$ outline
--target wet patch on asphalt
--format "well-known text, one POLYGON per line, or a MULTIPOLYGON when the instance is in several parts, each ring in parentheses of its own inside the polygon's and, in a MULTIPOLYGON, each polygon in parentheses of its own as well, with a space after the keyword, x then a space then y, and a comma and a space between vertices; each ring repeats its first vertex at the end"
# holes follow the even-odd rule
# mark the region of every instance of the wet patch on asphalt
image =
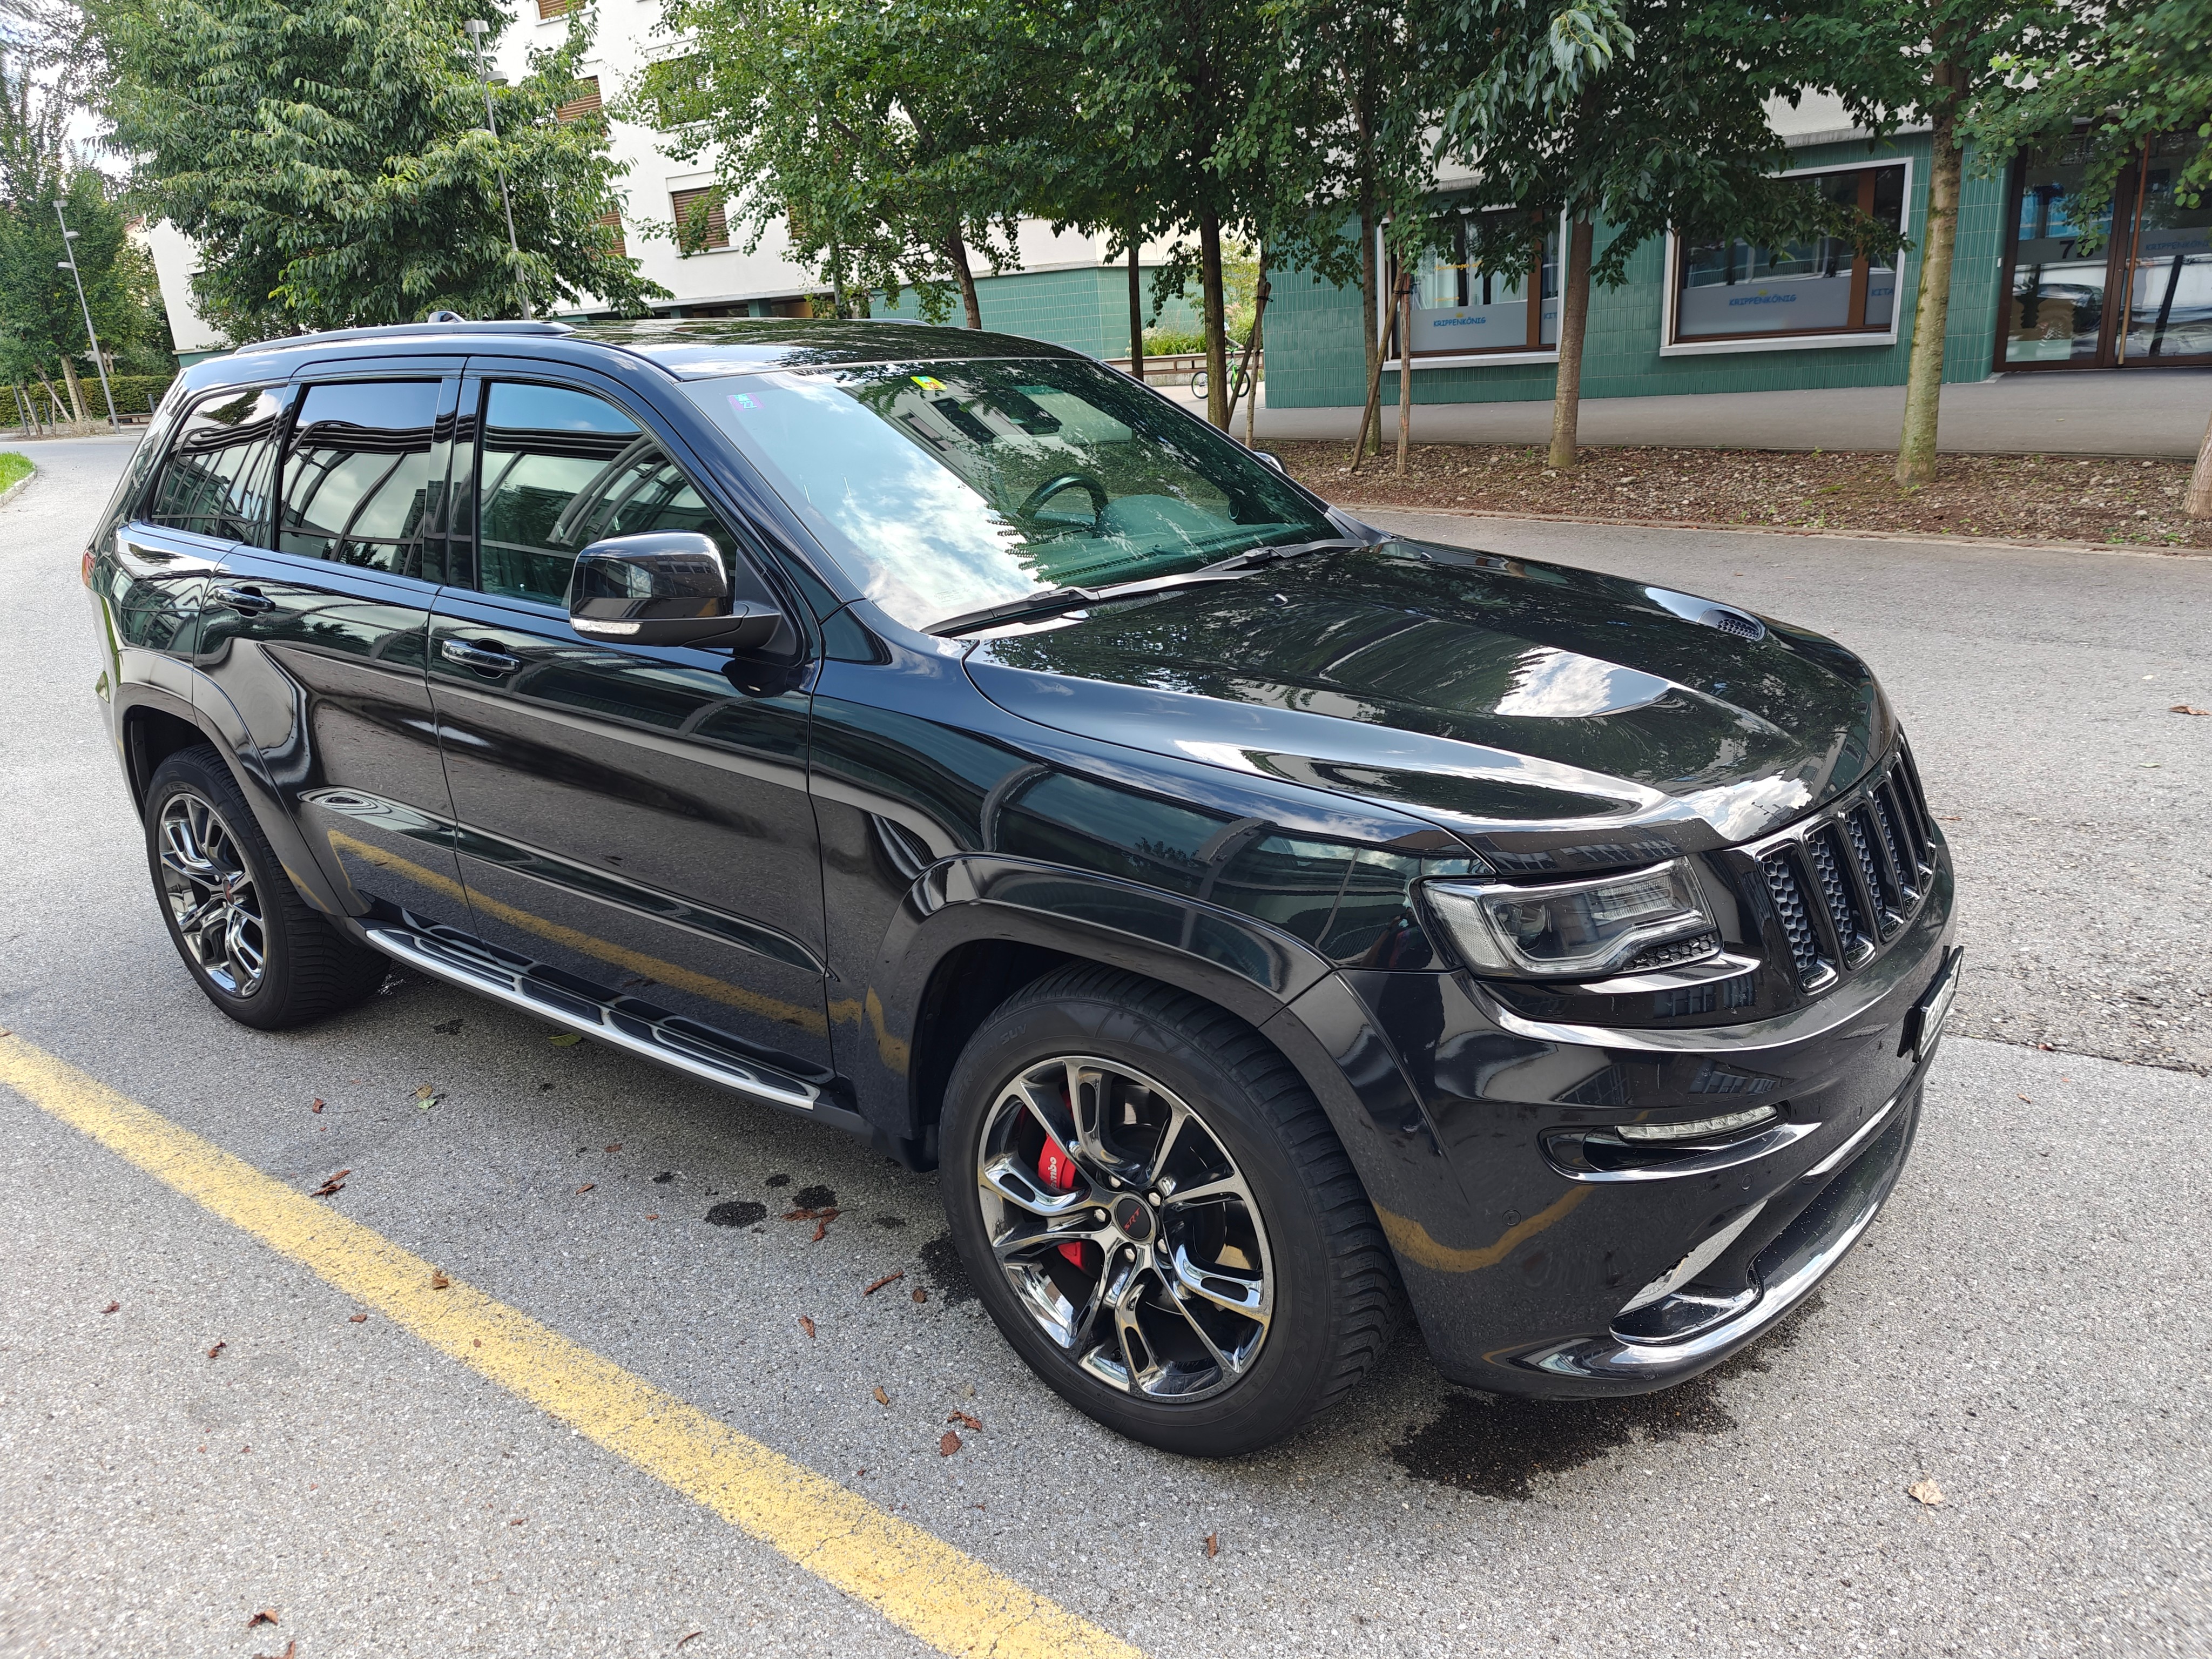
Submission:
POLYGON ((836 1204, 836 1193, 826 1185, 814 1184, 801 1188, 793 1197, 793 1204, 799 1208, 819 1210, 835 1207, 836 1204))
POLYGON ((921 1247, 917 1255, 943 1304, 949 1309, 975 1299, 974 1287, 949 1232, 940 1235, 921 1247))
POLYGON ((1769 1370, 1765 1356, 1795 1344, 1802 1321, 1820 1305, 1815 1295, 1750 1349, 1690 1381, 1655 1394, 1585 1401, 1547 1401, 1454 1389, 1436 1417, 1388 1449, 1400 1469, 1416 1479, 1500 1499, 1529 1501, 1542 1477, 1586 1466, 1625 1446, 1724 1434, 1739 1425, 1723 1404, 1727 1384, 1746 1374, 1769 1370))
POLYGON ((763 1221, 767 1214, 767 1206, 750 1200, 729 1200, 714 1206, 705 1213, 704 1219, 708 1224, 724 1227, 742 1228, 763 1221))

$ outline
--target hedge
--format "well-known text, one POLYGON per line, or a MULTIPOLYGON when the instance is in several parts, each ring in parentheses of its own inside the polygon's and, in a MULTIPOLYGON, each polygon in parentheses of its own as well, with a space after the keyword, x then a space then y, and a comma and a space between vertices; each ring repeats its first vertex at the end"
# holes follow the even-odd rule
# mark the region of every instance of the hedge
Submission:
MULTIPOLYGON (((118 410, 124 416, 149 414, 176 377, 172 375, 117 375, 109 377, 118 410)), ((97 375, 85 376, 81 382, 89 418, 105 421, 108 412, 97 375)), ((24 424, 15 388, 0 385, 0 425, 18 427, 24 424)), ((56 416, 43 387, 33 381, 26 388, 40 424, 50 423, 56 416)), ((60 398, 64 419, 69 420, 67 388, 57 380, 53 388, 60 398)))

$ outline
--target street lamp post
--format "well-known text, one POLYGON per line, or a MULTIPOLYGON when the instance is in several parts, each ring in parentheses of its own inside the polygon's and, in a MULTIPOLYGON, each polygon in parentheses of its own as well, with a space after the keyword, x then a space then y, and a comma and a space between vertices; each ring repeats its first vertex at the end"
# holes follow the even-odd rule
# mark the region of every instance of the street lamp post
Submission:
MULTIPOLYGON (((464 25, 472 44, 472 48, 483 88, 488 130, 496 143, 497 133, 490 76, 485 73, 481 42, 489 27, 483 19, 471 18, 464 25)), ((502 162, 498 161, 495 151, 495 167, 499 178, 511 252, 514 258, 519 286, 521 283, 519 249, 513 219, 511 198, 502 162)), ((521 313, 526 319, 532 318, 534 314, 525 285, 519 293, 521 313)))
POLYGON ((82 284, 81 272, 75 259, 73 243, 80 233, 68 228, 60 200, 58 196, 53 202, 64 240, 65 250, 70 257, 58 263, 58 267, 70 270, 76 286, 112 429, 119 432, 119 422, 82 284))

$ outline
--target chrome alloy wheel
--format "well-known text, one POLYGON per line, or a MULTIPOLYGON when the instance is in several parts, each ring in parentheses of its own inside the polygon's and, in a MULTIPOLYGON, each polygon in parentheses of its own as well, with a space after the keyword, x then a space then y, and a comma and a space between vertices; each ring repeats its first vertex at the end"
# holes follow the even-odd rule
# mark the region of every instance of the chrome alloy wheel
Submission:
POLYGON ((985 1116, 977 1162, 985 1231, 996 1261, 1021 1304, 1068 1360, 1098 1382, 1126 1393, 1161 1400, 1194 1401, 1220 1393, 1250 1371, 1267 1338, 1274 1310, 1274 1281, 1266 1231, 1255 1195, 1224 1144, 1194 1109, 1153 1080, 1112 1061, 1067 1055, 1031 1066, 1007 1082, 985 1116))
POLYGON ((196 794, 180 792, 165 805, 159 822, 157 840, 163 892, 179 934, 198 965, 216 986, 234 998, 249 996, 260 984, 265 969, 266 933, 259 897, 234 836, 216 807, 196 794))

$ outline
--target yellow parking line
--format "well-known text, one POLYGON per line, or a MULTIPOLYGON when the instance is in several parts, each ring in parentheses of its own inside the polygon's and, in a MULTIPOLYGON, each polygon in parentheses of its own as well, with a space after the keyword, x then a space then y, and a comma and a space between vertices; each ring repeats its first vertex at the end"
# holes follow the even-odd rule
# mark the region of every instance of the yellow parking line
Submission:
POLYGON ((458 1279, 434 1289, 433 1265, 17 1037, 0 1036, 0 1080, 36 1105, 446 1353, 712 1510, 828 1583, 867 1603, 902 1630, 947 1654, 1140 1659, 1138 1650, 917 1527, 881 1511, 863 1498, 458 1279))

